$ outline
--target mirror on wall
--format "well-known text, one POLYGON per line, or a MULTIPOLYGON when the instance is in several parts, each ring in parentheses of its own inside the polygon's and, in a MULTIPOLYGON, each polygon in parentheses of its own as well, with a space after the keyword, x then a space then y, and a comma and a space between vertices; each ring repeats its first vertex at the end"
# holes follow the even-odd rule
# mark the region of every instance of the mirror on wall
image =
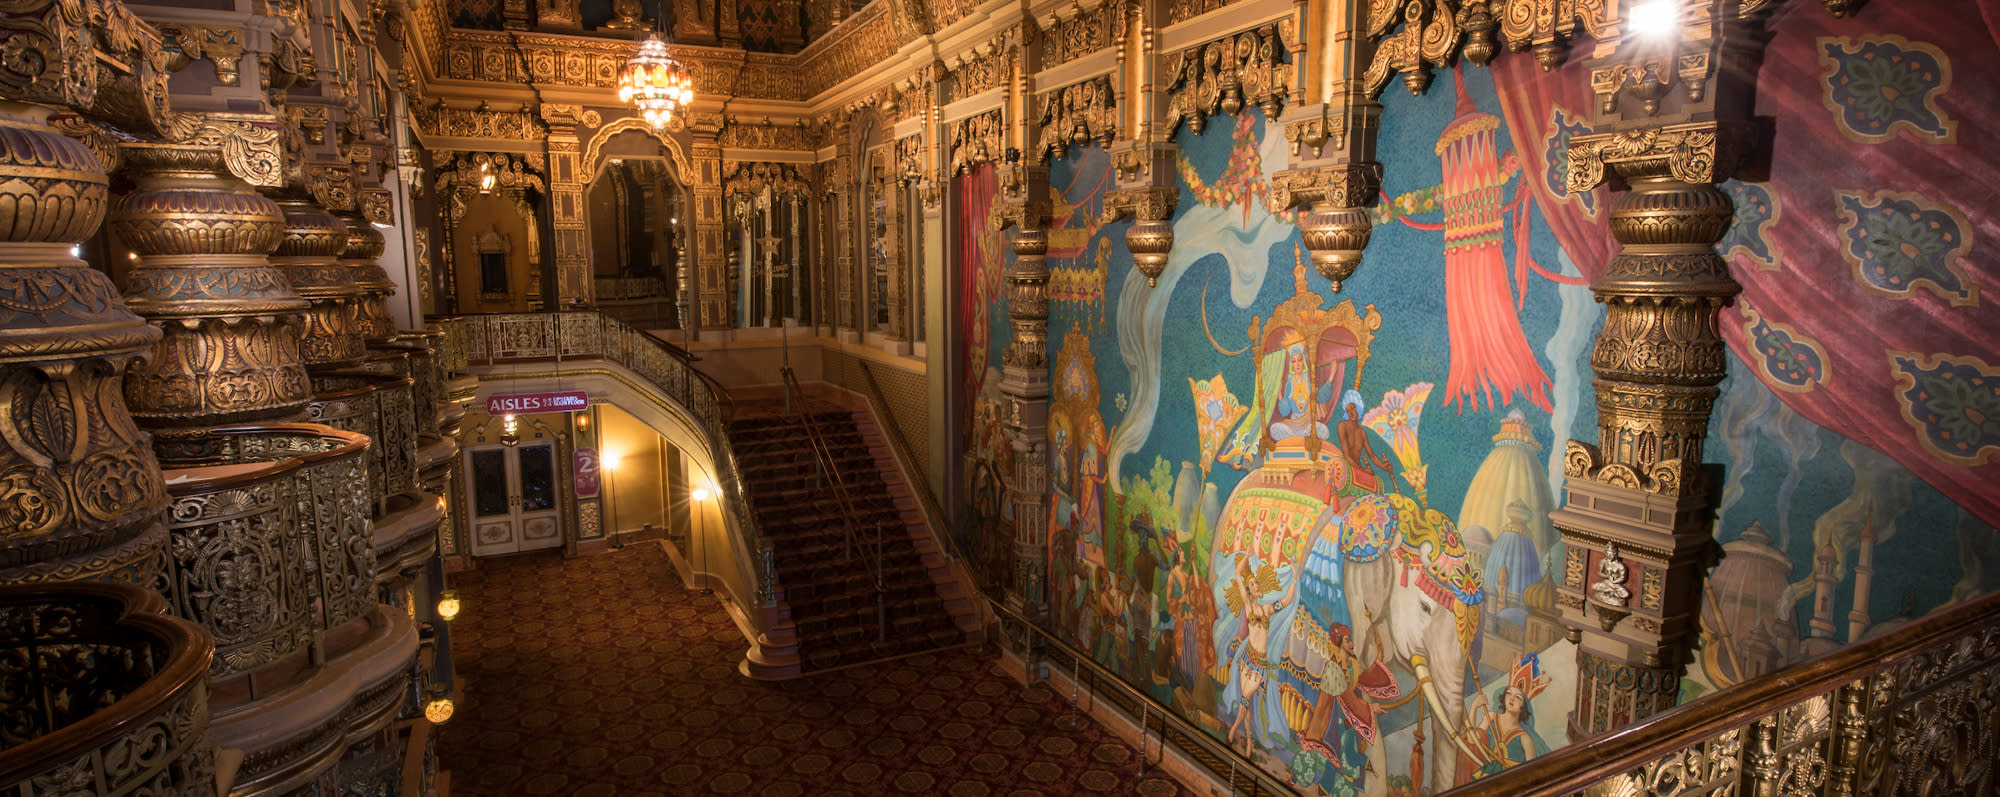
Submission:
POLYGON ((683 188, 663 158, 611 158, 594 178, 586 193, 589 250, 597 309, 641 328, 680 328, 683 309, 680 305, 684 282, 681 269, 686 247, 682 220, 683 188))

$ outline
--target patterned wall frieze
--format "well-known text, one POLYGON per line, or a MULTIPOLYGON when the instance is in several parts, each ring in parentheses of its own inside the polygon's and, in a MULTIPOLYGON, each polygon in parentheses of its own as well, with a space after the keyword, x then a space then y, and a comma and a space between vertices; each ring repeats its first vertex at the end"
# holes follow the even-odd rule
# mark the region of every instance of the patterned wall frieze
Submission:
POLYGON ((935 30, 941 31, 972 14, 981 5, 980 0, 932 0, 929 4, 935 30))
POLYGON ((819 145, 819 139, 815 130, 800 120, 789 123, 776 123, 766 119, 758 123, 741 123, 733 120, 720 132, 719 139, 722 146, 729 149, 745 149, 811 151, 819 145))
POLYGON ((1166 10, 1166 25, 1174 25, 1216 10, 1224 8, 1241 0, 1170 0, 1166 10))
POLYGON ((1224 37, 1174 53, 1166 62, 1167 88, 1170 94, 1165 113, 1168 134, 1183 122, 1195 133, 1202 132, 1207 115, 1218 112, 1235 114, 1248 105, 1262 107, 1268 119, 1278 119, 1294 83, 1287 44, 1295 39, 1294 22, 1289 19, 1224 37))
POLYGON ((777 195, 803 195, 811 193, 811 184, 798 165, 766 162, 747 162, 732 161, 723 163, 722 174, 723 191, 726 196, 745 195, 757 195, 767 188, 777 195))
POLYGON ((954 173, 960 173, 977 164, 1000 161, 1004 155, 1004 138, 1005 124, 1001 111, 997 109, 982 113, 951 123, 951 165, 954 173))
POLYGON ((746 56, 736 80, 736 92, 738 96, 787 101, 805 101, 810 99, 805 83, 799 79, 799 62, 795 57, 767 54, 751 53, 746 56))
POLYGON ((808 97, 817 96, 847 79, 893 56, 901 47, 882 4, 878 3, 851 17, 809 48, 797 67, 808 97))
POLYGON ((546 190, 546 156, 536 153, 522 154, 479 152, 438 153, 443 156, 437 163, 434 187, 441 195, 478 190, 483 168, 495 177, 494 191, 517 191, 531 188, 538 191, 546 190))
MULTIPOLYGON (((454 30, 445 44, 441 78, 503 83, 528 83, 570 87, 615 88, 619 70, 637 49, 635 43, 617 40, 597 40, 529 34, 514 36, 497 32, 454 30)), ((687 67, 699 93, 707 94, 751 96, 740 89, 765 87, 782 88, 780 74, 773 74, 780 65, 767 58, 759 59, 757 79, 752 86, 740 87, 736 83, 749 55, 744 52, 669 46, 671 55, 687 67)), ((798 82, 794 73, 790 82, 795 86, 798 82)))
POLYGON ((1094 140, 1102 146, 1109 147, 1117 135, 1115 99, 1110 77, 1106 75, 1092 78, 1046 93, 1042 97, 1040 115, 1037 119, 1041 134, 1034 153, 1038 160, 1064 157, 1068 146, 1085 144, 1094 140))
POLYGON ((1003 34, 973 48, 970 55, 962 55, 950 62, 948 66, 950 80, 946 84, 944 104, 955 102, 1007 85, 1011 79, 1018 50, 1009 43, 1003 34))
POLYGON ((889 14, 898 44, 906 44, 934 30, 929 0, 889 0, 890 12, 889 14))
POLYGON ((477 108, 456 108, 439 105, 429 108, 414 108, 412 114, 420 135, 435 136, 496 139, 526 141, 538 141, 543 137, 544 128, 533 111, 527 109, 512 111, 497 111, 484 106, 477 108))
POLYGON ((1052 68, 1117 45, 1125 38, 1128 2, 1107 2, 1090 11, 1080 11, 1064 18, 1060 13, 1052 24, 1044 24, 1043 28, 1047 31, 1043 68, 1052 68))
POLYGON ((238 86, 240 81, 240 63, 245 51, 242 29, 226 26, 187 25, 167 23, 156 25, 161 34, 163 43, 170 55, 169 68, 175 72, 196 60, 208 60, 214 65, 219 82, 225 86, 238 86))

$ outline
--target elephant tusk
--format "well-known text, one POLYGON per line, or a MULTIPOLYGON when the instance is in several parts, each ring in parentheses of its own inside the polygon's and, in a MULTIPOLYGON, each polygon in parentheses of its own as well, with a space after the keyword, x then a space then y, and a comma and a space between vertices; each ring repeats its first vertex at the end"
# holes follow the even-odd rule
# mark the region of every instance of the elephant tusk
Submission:
POLYGON ((1427 661, 1420 657, 1413 657, 1413 668, 1418 679, 1418 685, 1438 721, 1446 730, 1449 737, 1460 750, 1476 761, 1483 761, 1487 757, 1475 751, 1463 737, 1463 728, 1453 721, 1445 710, 1443 699, 1433 678, 1427 661))

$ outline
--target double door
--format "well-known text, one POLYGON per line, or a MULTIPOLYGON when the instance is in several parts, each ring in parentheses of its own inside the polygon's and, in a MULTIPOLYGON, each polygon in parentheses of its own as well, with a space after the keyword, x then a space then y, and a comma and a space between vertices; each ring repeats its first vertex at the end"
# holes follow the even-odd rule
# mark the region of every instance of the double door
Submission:
POLYGON ((486 556, 557 547, 562 544, 560 506, 557 496, 558 474, 553 440, 514 446, 490 446, 471 448, 464 453, 471 514, 471 555, 486 556))

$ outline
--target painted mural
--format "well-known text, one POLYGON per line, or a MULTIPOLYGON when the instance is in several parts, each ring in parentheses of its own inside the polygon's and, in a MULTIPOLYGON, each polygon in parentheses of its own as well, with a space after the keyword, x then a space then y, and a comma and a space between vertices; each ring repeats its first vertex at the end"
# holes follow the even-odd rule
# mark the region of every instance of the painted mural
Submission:
MULTIPOLYGON (((1455 68, 1423 96, 1385 95, 1380 142, 1386 175, 1366 259, 1338 294, 1309 266, 1291 213, 1269 206, 1269 178, 1286 163, 1283 136, 1255 107, 1179 133, 1181 190, 1172 256, 1155 288, 1132 269, 1119 224, 1097 222, 1111 163, 1097 147, 1077 147, 1050 169, 1059 198, 1050 249, 1050 624, 1093 658, 1309 794, 1423 795, 1485 776, 1568 743, 1565 718, 1575 694, 1574 652, 1555 613, 1553 571, 1564 547, 1548 516, 1561 499, 1561 441, 1596 436, 1587 349, 1601 314, 1586 286, 1614 248, 1605 227, 1609 194, 1564 191, 1564 151, 1592 101, 1578 63, 1545 75, 1529 58, 1500 58, 1493 69, 1455 68)), ((2000 316, 1986 308, 2000 274, 1975 239, 2000 232, 1992 155, 1965 151, 1956 126, 2000 119, 1978 101, 2000 71, 1951 57, 2000 61, 1987 30, 1888 9, 1851 19, 1789 16, 1772 42, 1759 100, 1784 140, 1813 139, 1771 164, 1770 177, 1727 184, 1739 217, 1722 246, 1747 288, 1724 322, 1734 356, 1706 450, 1724 468, 1715 533, 1725 552, 1707 587, 1700 654, 1684 682, 1684 700, 1755 677, 2000 585, 1995 453, 2000 453, 2000 316)), ((987 391, 997 382, 1005 309, 995 290, 985 351, 987 391)), ((996 417, 973 407, 978 456, 1004 459, 996 417)))

